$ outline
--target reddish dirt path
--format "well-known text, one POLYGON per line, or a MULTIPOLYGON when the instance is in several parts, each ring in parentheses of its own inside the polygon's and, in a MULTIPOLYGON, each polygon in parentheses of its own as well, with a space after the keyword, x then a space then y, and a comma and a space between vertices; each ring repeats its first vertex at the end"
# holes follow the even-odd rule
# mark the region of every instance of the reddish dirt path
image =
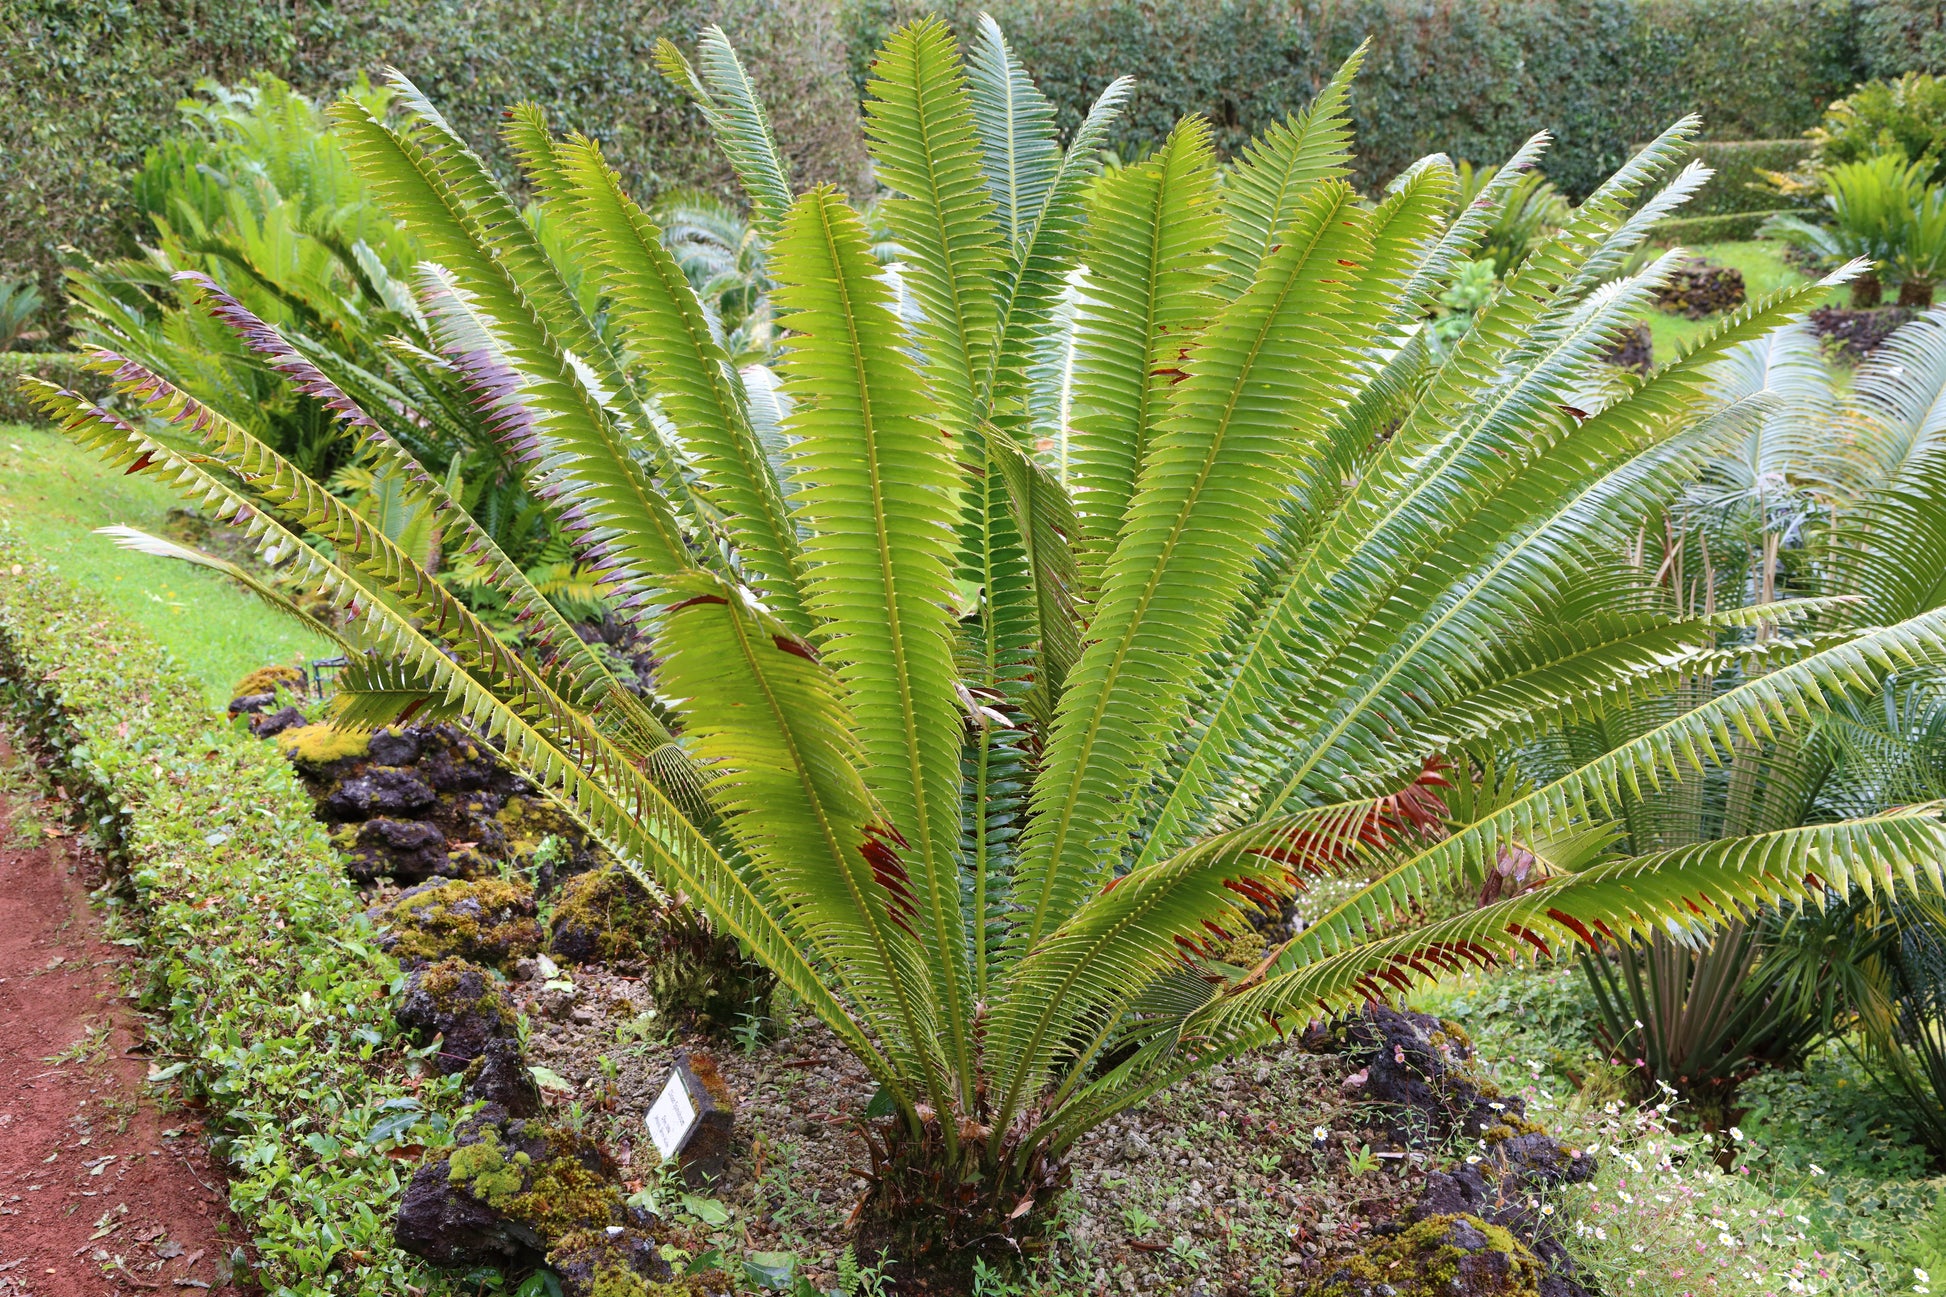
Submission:
MULTIPOLYGON (((67 836, 59 806, 36 801, 30 781, 14 774, 0 791, 0 1297, 100 1297, 144 1293, 232 1295, 238 1290, 216 1281, 240 1232, 228 1217, 220 1172, 209 1164, 193 1113, 158 1111, 144 1058, 132 1051, 141 1039, 141 1021, 117 985, 128 953, 106 941, 86 893, 101 880, 101 863, 67 836)), ((14 768, 20 757, 0 735, 0 767, 14 768)))

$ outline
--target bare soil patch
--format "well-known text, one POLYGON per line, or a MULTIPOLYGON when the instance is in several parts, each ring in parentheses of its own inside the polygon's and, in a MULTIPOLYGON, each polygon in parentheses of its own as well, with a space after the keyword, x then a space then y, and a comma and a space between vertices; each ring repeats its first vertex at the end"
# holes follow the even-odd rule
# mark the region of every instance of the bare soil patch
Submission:
POLYGON ((141 1017, 124 991, 132 961, 128 950, 108 940, 88 895, 106 879, 105 867, 68 830, 62 801, 41 798, 14 748, 0 736, 0 1297, 101 1297, 109 1293, 232 1294, 229 1259, 240 1233, 228 1214, 222 1172, 210 1163, 194 1114, 160 1109, 150 1084, 141 1017))

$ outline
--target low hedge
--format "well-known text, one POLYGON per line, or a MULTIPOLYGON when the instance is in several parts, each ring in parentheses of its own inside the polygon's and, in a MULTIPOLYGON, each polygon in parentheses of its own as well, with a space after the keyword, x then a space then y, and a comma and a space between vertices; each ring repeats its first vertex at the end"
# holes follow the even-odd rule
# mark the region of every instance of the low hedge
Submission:
POLYGON ((1682 209, 1687 219, 1742 213, 1761 212, 1766 214, 1791 204, 1763 180, 1761 172, 1787 172, 1801 165, 1811 154, 1811 141, 1801 139, 1704 141, 1694 146, 1690 153, 1717 173, 1708 186, 1682 209))
POLYGON ((215 1150, 230 1170, 230 1203, 252 1237, 257 1281, 271 1294, 357 1294, 379 1297, 460 1290, 392 1244, 392 1215, 413 1163, 391 1155, 406 1145, 438 1142, 456 1105, 453 1078, 406 1086, 408 1051, 389 1010, 398 966, 376 948, 371 927, 295 776, 277 752, 206 711, 201 690, 158 646, 95 599, 38 566, 13 537, 0 532, 0 675, 17 717, 53 757, 53 772, 92 821, 88 827, 126 878, 115 922, 139 943, 154 1079, 173 1078, 202 1113, 215 1150))
POLYGON ((81 354, 64 352, 0 352, 0 423, 39 423, 46 417, 19 389, 18 379, 23 376, 34 376, 75 391, 88 392, 99 389, 100 376, 83 369, 81 354))
POLYGON ((1653 242, 1665 245, 1695 246, 1708 243, 1750 240, 1756 238, 1763 224, 1772 216, 1796 209, 1774 209, 1672 219, 1659 222, 1652 227, 1650 236, 1653 242))

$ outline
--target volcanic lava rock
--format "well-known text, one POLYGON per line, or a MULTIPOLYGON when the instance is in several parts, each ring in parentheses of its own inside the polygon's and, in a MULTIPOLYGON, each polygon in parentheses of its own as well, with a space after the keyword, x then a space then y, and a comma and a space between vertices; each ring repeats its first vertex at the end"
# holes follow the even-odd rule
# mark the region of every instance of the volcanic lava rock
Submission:
MULTIPOLYGON (((503 969, 538 952, 542 937, 532 888, 522 880, 483 879, 428 882, 407 890, 390 903, 369 913, 380 930, 381 946, 409 966, 455 957, 503 969)), ((433 827, 418 822, 367 821, 365 829, 382 824, 437 834, 433 827)))
POLYGON ((307 722, 302 712, 296 706, 287 706, 275 712, 259 712, 251 716, 249 726, 253 736, 266 739, 274 737, 291 729, 304 726, 307 722))
POLYGON ((358 824, 353 841, 355 845, 350 864, 352 875, 362 881, 388 875, 400 881, 408 883, 451 875, 456 867, 448 851, 447 839, 437 825, 426 821, 380 816, 358 824))
MULTIPOLYGON (((1389 1249, 1378 1270, 1404 1263, 1393 1241, 1410 1233, 1419 1252, 1457 1245, 1428 1227, 1437 1222, 1474 1221, 1508 1237, 1513 1247, 1496 1242, 1486 1251, 1506 1253, 1507 1261, 1470 1260, 1467 1294, 1534 1293, 1541 1297, 1586 1297, 1572 1260, 1555 1235, 1556 1222, 1531 1206, 1540 1191, 1589 1180, 1598 1169, 1594 1156, 1567 1148, 1526 1117, 1522 1099, 1502 1091, 1476 1069, 1470 1040, 1459 1027, 1428 1016, 1371 1004, 1360 1014, 1307 1039, 1308 1045, 1337 1048, 1361 1066, 1355 1091, 1377 1106, 1379 1119, 1395 1142, 1431 1151, 1453 1140, 1484 1148, 1477 1160, 1431 1171, 1419 1201, 1405 1213, 1406 1231, 1393 1227, 1366 1251, 1389 1249)), ((1365 1288, 1322 1289, 1333 1297, 1364 1297, 1365 1288)), ((1401 1294, 1415 1291, 1387 1278, 1401 1294)))
POLYGON ((551 923, 549 950, 556 957, 576 963, 619 963, 643 959, 656 947, 663 909, 626 868, 611 865, 569 878, 562 888, 551 923))
POLYGON ((1459 1214, 1428 1217, 1403 1231, 1379 1241, 1327 1276, 1315 1290, 1319 1297, 1482 1297, 1541 1297, 1542 1268, 1538 1260, 1511 1233, 1476 1216, 1459 1214))
POLYGON ((434 790, 414 772, 398 767, 371 766, 359 775, 345 780, 321 804, 320 809, 327 818, 342 820, 364 819, 373 816, 396 816, 426 809, 437 800, 434 790))
POLYGON ((512 1117, 540 1117, 544 1111, 544 1100, 538 1085, 526 1064, 517 1041, 506 1037, 495 1036, 488 1039, 481 1055, 468 1064, 465 1074, 464 1097, 470 1101, 482 1101, 496 1105, 512 1117))
POLYGON ((545 1260, 562 1278, 564 1291, 574 1297, 648 1292, 646 1285, 668 1281, 673 1274, 659 1252, 657 1219, 625 1205, 616 1165, 597 1144, 564 1126, 513 1116, 491 1104, 457 1131, 455 1146, 421 1164, 406 1190, 395 1226, 395 1239, 405 1251, 448 1266, 535 1264, 545 1260))
POLYGON ((434 1064, 444 1075, 462 1071, 485 1052, 489 1041, 495 1038, 517 1039, 517 1016, 486 969, 465 960, 447 959, 412 973, 393 1013, 400 1025, 428 1037, 436 1033, 443 1039, 434 1064))

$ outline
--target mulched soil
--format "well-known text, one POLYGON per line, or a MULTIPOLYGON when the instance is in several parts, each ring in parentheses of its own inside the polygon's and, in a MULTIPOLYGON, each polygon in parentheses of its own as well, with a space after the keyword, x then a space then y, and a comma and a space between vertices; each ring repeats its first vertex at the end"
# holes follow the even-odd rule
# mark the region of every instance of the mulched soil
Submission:
MULTIPOLYGON (((1389 1145, 1375 1128, 1376 1111, 1345 1084, 1353 1069, 1342 1057, 1304 1052, 1294 1041, 1217 1069, 1096 1130, 1074 1149, 1072 1187, 1058 1217, 1057 1240, 1040 1273, 1070 1292, 1179 1292, 1202 1297, 1297 1288, 1355 1250, 1372 1227, 1397 1215, 1424 1185, 1425 1155, 1389 1145)), ((738 1127, 746 1148, 715 1195, 734 1217, 713 1239, 728 1257, 749 1250, 793 1252, 821 1286, 827 1286, 848 1236, 847 1220, 864 1187, 865 1147, 853 1124, 872 1094, 873 1082, 822 1026, 806 1018, 780 1039, 746 1052, 732 1041, 708 1046, 739 1102, 738 1127)), ((591 1127, 642 1180, 653 1181, 657 1156, 642 1124, 680 1044, 643 1013, 653 1007, 642 985, 607 968, 574 969, 572 991, 525 980, 510 987, 533 1024, 527 1058, 573 1083, 576 1093, 549 1095, 558 1115, 577 1101, 591 1127), (646 1029, 651 1039, 621 1041, 622 1037, 646 1029)))
POLYGON ((0 1025, 0 1297, 100 1297, 111 1293, 235 1294, 226 1280, 238 1228, 227 1212, 222 1173, 210 1164, 198 1124, 187 1113, 160 1110, 155 1087, 144 1084, 150 1062, 139 1053, 142 1021, 123 991, 132 962, 128 950, 107 940, 88 893, 106 877, 100 860, 69 837, 60 803, 43 801, 15 751, 0 737, 0 1025))

